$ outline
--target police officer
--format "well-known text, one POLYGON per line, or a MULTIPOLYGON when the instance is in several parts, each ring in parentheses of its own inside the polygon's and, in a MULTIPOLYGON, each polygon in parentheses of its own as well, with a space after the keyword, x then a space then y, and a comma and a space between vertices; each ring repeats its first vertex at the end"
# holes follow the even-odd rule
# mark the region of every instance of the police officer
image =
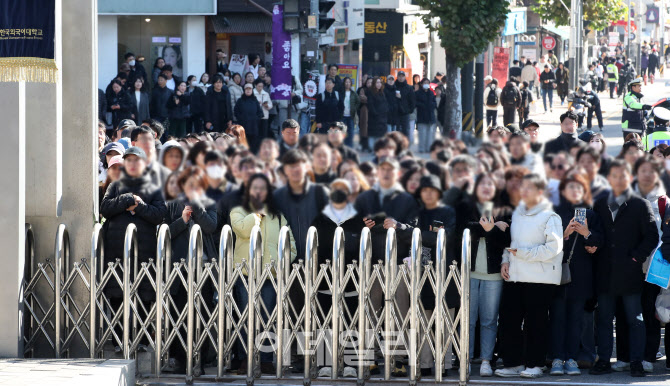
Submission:
MULTIPOLYGON (((670 110, 662 107, 656 107, 653 109, 654 121, 653 132, 647 134, 643 139, 643 142, 646 152, 662 143, 666 144, 670 144, 670 129, 669 125, 670 121, 670 110)), ((651 130, 652 128, 647 129, 651 130)))
POLYGON ((616 60, 615 58, 611 58, 610 63, 606 67, 606 71, 607 73, 610 92, 610 98, 614 100, 614 91, 616 87, 619 77, 618 72, 618 68, 615 64, 616 60))
POLYGON ((583 87, 585 88, 586 100, 592 105, 588 107, 587 116, 587 128, 590 129, 592 128, 592 117, 595 112, 598 122, 599 130, 602 131, 603 129, 603 120, 600 102, 600 100, 596 92, 594 92, 592 88, 590 82, 583 87))
POLYGON ((639 77, 628 83, 630 90, 625 96, 623 100, 622 127, 624 140, 629 133, 636 133, 641 136, 645 134, 646 129, 645 116, 644 111, 652 109, 652 106, 642 103, 641 100, 643 96, 641 93, 643 79, 639 77))

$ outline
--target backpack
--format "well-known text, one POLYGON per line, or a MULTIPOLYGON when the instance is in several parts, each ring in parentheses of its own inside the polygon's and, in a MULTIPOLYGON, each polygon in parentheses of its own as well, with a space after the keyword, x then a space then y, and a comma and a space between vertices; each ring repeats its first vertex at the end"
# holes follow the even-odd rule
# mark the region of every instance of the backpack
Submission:
POLYGON ((499 103, 499 101, 497 93, 497 86, 496 88, 490 87, 490 89, 489 94, 488 94, 486 103, 488 106, 492 106, 500 104, 499 103))
MULTIPOLYGON (((339 102, 339 95, 338 91, 334 90, 333 91, 333 92, 337 101, 339 102)), ((321 95, 322 102, 325 102, 325 90, 323 94, 322 92, 321 95)))
POLYGON ((517 94, 514 88, 512 87, 505 87, 503 90, 503 94, 502 96, 503 100, 503 104, 506 106, 513 106, 516 104, 517 98, 517 94))

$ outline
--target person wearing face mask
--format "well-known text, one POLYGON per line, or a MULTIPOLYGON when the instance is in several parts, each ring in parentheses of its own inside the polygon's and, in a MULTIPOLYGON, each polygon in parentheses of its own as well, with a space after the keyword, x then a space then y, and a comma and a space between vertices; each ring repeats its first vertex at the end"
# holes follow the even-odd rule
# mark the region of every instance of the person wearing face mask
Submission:
POLYGON ((226 156, 217 150, 213 150, 208 152, 205 156, 205 167, 207 184, 206 195, 211 199, 217 202, 221 200, 225 194, 235 188, 234 184, 228 182, 225 177, 226 171, 226 156))
POLYGON ((245 191, 248 186, 249 178, 253 175, 262 172, 264 166, 262 162, 254 156, 247 152, 247 155, 239 161, 239 168, 241 175, 241 183, 239 186, 231 187, 230 191, 224 194, 224 195, 217 203, 217 209, 218 223, 217 227, 219 231, 227 224, 230 225, 230 220, 229 216, 231 209, 239 205, 241 205, 245 191))
MULTIPOLYGON (((182 193, 175 199, 167 203, 167 213, 164 222, 169 225, 170 230, 172 253, 172 262, 177 262, 188 258, 190 231, 195 224, 200 226, 202 234, 204 260, 218 257, 218 241, 214 238, 217 222, 216 203, 205 195, 207 185, 205 172, 197 166, 191 166, 182 171, 179 175, 177 183, 182 193)), ((171 345, 170 350, 171 362, 177 372, 185 371, 186 361, 186 355, 181 345, 171 345)), ((172 288, 171 293, 177 309, 181 309, 185 306, 188 296, 185 286, 178 286, 172 288)), ((203 286, 202 291, 203 299, 213 299, 213 293, 211 286, 203 286)), ((173 317, 179 317, 174 312, 173 317)))
POLYGON ((428 153, 430 146, 434 140, 435 134, 436 119, 435 112, 437 105, 435 95, 430 88, 430 82, 428 78, 424 78, 421 83, 421 89, 415 92, 415 103, 417 111, 417 119, 416 119, 419 136, 418 152, 423 153, 428 153))
POLYGON ((143 84, 147 84, 148 80, 148 76, 145 69, 143 65, 137 62, 135 55, 131 52, 127 52, 124 57, 126 62, 130 67, 130 72, 127 78, 133 80, 133 82, 139 78, 142 78, 143 84))
MULTIPOLYGON (((313 220, 311 226, 316 227, 320 235, 330 235, 330 237, 320 237, 317 252, 319 264, 325 264, 327 260, 333 261, 333 236, 338 226, 344 230, 344 265, 352 264, 358 257, 361 229, 365 226, 362 216, 358 213, 349 199, 352 190, 349 181, 342 179, 336 179, 330 185, 330 201, 313 220)), ((344 301, 352 316, 358 307, 358 294, 352 281, 348 281, 347 286, 337 290, 344 293, 344 301)), ((332 305, 332 294, 323 280, 317 295, 317 299, 324 312, 328 312, 332 305)), ((319 376, 330 376, 330 363, 326 363, 327 367, 319 369, 319 376)), ((345 373, 355 374, 356 370, 351 367, 344 369, 345 373)), ((352 323, 348 319, 345 323, 352 323)))
POLYGON ((190 114, 190 118, 187 127, 187 133, 193 132, 198 133, 204 130, 203 114, 205 105, 205 93, 199 85, 197 79, 194 75, 190 75, 187 79, 187 86, 188 84, 187 92, 190 96, 190 104, 189 108, 190 114))
MULTIPOLYGON (((262 247, 262 266, 278 259, 278 242, 281 228, 288 225, 288 221, 275 205, 275 200, 273 196, 273 188, 267 176, 260 173, 250 176, 248 187, 244 194, 242 204, 233 208, 230 214, 231 226, 236 238, 234 253, 234 264, 241 264, 243 260, 248 260, 252 230, 256 225, 260 228, 262 247)), ((277 299, 277 295, 271 280, 261 282, 259 277, 257 284, 260 293, 260 297, 268 313, 271 314, 275 307, 277 299)), ((247 307, 249 297, 244 280, 241 276, 235 283, 233 291, 237 306, 243 309, 247 307)), ((272 363, 273 352, 260 352, 260 366, 262 374, 275 374, 275 369, 272 363)), ((237 347, 238 359, 242 361, 239 374, 246 374, 247 368, 246 364, 247 352, 240 343, 237 347)), ((296 244, 291 230, 289 233, 291 250, 290 261, 296 257, 296 244)), ((243 331, 241 339, 246 345, 246 335, 243 331)), ((262 317, 266 322, 269 315, 263 312, 262 317)), ((247 269, 243 269, 243 275, 247 275, 247 269)))

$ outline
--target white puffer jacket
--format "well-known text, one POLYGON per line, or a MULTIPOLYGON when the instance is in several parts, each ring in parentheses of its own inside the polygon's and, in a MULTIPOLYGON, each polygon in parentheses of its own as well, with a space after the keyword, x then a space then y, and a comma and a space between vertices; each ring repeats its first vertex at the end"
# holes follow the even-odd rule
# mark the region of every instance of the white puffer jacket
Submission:
POLYGON ((522 201, 513 213, 511 225, 511 248, 517 248, 516 257, 506 250, 503 254, 503 263, 509 262, 510 281, 530 283, 560 284, 561 278, 561 267, 563 256, 563 231, 561 218, 553 210, 552 205, 548 200, 544 200, 529 210, 522 201))

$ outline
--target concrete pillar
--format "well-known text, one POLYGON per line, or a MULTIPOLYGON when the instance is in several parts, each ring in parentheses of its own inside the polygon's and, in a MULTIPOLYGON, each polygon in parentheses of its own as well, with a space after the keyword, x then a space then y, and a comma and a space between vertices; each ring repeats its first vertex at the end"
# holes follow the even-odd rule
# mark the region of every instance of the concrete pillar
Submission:
POLYGON ((184 60, 183 79, 186 80, 189 75, 195 75, 199 81, 201 74, 205 72, 206 66, 206 39, 205 16, 184 16, 182 19, 182 57, 184 60))
MULTIPOLYGON (((90 243, 93 226, 98 219, 97 148, 98 44, 97 13, 97 1, 85 0, 66 0, 62 4, 63 26, 63 63, 61 72, 63 84, 62 100, 63 134, 63 188, 62 215, 58 222, 63 222, 68 226, 71 244, 71 261, 79 261, 85 257, 90 257, 90 243)), ((79 285, 74 288, 75 300, 80 306, 88 301, 89 293, 79 285)), ((88 350, 78 344, 70 352, 70 357, 88 357, 88 350)), ((117 51, 115 46, 103 46, 103 51, 117 51)))
POLYGON ((0 214, 0 245, 2 245, 3 263, 0 273, 0 327, 0 357, 23 357, 22 327, 23 309, 23 289, 22 284, 25 253, 25 160, 26 156, 25 131, 25 83, 0 83, 0 115, 3 121, 3 137, 0 143, 0 178, 3 182, 0 186, 0 214))
MULTIPOLYGON (((97 40, 98 44, 102 49, 98 50, 97 59, 99 64, 98 73, 98 81, 99 87, 104 91, 111 80, 115 77, 118 72, 119 65, 118 48, 118 24, 116 15, 102 15, 96 17, 98 21, 98 36, 97 40)), ((147 61, 151 58, 147 56, 147 61)))

